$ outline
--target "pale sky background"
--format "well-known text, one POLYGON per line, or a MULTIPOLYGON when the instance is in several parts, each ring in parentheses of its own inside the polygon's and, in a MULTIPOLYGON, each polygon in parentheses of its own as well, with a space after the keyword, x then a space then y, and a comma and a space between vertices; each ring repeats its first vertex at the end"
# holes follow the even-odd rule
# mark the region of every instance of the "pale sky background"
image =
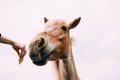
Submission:
MULTIPOLYGON (((39 32, 43 31, 43 24, 44 26, 43 20, 44 16, 48 17, 50 19, 60 18, 64 19, 69 22, 76 18, 80 16, 82 18, 80 23, 77 28, 71 30, 71 34, 75 39, 73 50, 76 65, 78 73, 81 79, 82 80, 120 80, 120 0, 0 0, 0 32, 4 35, 12 39, 25 44, 28 45, 30 40, 34 36, 39 32)), ((46 65, 41 67, 33 64, 32 63, 27 53, 22 64, 18 66, 18 57, 15 51, 9 46, 4 44, 0 44, 0 80, 56 80, 50 62, 46 65)))

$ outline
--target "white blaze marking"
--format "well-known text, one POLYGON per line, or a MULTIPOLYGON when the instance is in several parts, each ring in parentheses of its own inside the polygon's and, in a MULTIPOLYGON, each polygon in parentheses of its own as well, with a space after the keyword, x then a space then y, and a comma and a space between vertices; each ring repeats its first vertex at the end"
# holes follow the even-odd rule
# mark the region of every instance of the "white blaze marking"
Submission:
POLYGON ((56 46, 49 38, 48 40, 48 44, 46 48, 46 49, 50 51, 50 52, 54 50, 56 46))
POLYGON ((48 33, 49 33, 54 30, 55 30, 55 27, 49 27, 51 28, 47 28, 45 31, 48 33))

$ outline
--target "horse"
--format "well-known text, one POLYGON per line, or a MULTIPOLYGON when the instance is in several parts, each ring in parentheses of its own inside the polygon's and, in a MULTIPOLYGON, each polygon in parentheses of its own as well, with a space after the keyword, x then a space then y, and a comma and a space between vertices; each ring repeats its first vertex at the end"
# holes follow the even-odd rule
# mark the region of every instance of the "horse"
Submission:
POLYGON ((77 72, 73 56, 72 50, 72 46, 71 39, 69 34, 71 29, 75 28, 80 22, 81 18, 81 17, 76 18, 72 21, 69 23, 68 23, 64 20, 60 19, 50 20, 48 18, 44 17, 44 25, 45 23, 44 27, 45 27, 44 31, 39 33, 36 35, 35 36, 31 41, 29 45, 29 56, 33 63, 34 64, 38 66, 42 66, 46 64, 47 64, 48 61, 51 61, 56 72, 57 78, 57 80, 80 80, 80 79, 77 72))

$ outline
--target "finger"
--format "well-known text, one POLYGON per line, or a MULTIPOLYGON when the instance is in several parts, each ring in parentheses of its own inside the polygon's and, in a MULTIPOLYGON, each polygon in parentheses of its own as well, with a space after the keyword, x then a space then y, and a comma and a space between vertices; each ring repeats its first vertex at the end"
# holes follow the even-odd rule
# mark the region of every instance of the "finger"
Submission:
POLYGON ((27 52, 25 46, 21 51, 21 57, 23 58, 25 56, 26 52, 27 52))
POLYGON ((16 51, 18 55, 19 58, 20 56, 20 52, 21 51, 17 50, 16 51))

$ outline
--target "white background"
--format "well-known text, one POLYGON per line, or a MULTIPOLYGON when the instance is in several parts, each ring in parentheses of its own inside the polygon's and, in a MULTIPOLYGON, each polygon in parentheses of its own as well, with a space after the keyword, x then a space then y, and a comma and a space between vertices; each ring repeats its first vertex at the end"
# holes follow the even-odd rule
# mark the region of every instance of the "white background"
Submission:
MULTIPOLYGON (((81 16, 81 21, 79 25, 75 29, 71 30, 71 34, 75 39, 73 47, 73 51, 77 69, 79 75, 82 80, 120 80, 120 1, 118 0, 0 0, 0 32, 4 35, 12 39, 22 43, 26 44, 28 49, 28 45, 32 37, 43 30, 43 24, 44 26, 43 20, 44 16, 48 17, 49 19, 62 18, 69 22, 78 17, 81 16)), ((18 57, 16 53, 12 48, 11 46, 3 44, 0 44, 0 79, 3 80, 56 80, 54 74, 53 70, 51 66, 50 62, 46 65, 41 67, 34 65, 29 58, 28 53, 27 54, 24 59, 23 63, 20 65, 18 65, 18 57)))

